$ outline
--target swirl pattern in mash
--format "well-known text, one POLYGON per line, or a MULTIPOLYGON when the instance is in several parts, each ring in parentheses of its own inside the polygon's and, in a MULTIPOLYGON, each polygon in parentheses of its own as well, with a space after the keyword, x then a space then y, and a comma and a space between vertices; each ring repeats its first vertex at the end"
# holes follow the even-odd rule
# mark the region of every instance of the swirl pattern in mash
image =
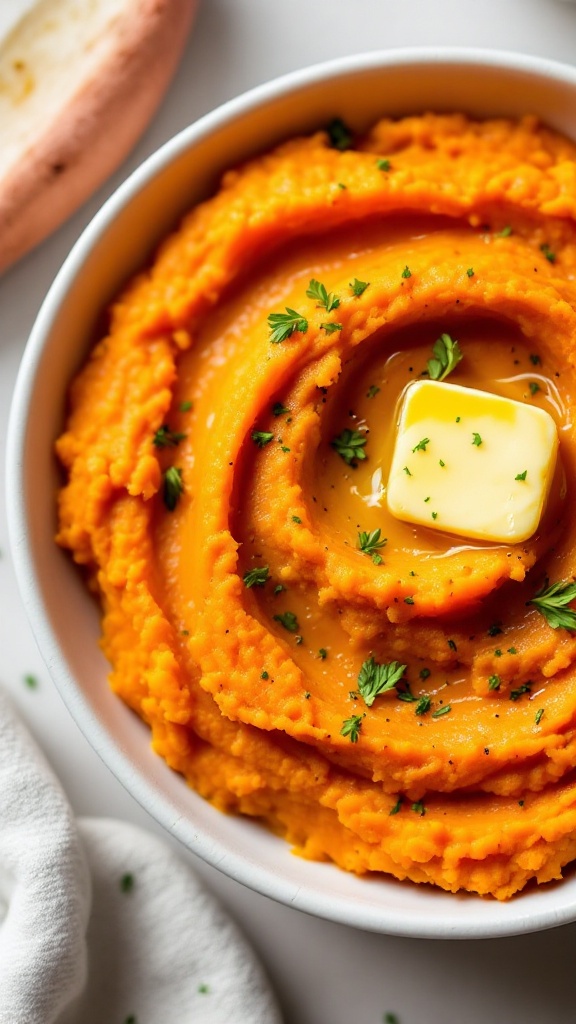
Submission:
POLYGON ((553 880, 576 855, 576 633, 551 626, 531 600, 548 582, 574 579, 575 376, 576 330, 576 146, 533 120, 473 122, 462 116, 428 115, 382 122, 345 152, 332 148, 326 132, 293 140, 225 175, 218 195, 197 207, 113 305, 110 329, 72 386, 70 416, 57 450, 68 477, 60 495, 60 541, 83 566, 103 605, 103 641, 114 689, 151 727, 154 748, 196 789, 220 808, 259 817, 309 858, 332 860, 344 868, 508 898, 531 881, 553 880), (453 382, 540 406, 554 416, 560 436, 560 460, 537 534, 521 544, 481 543, 397 521, 387 511, 385 492, 399 401, 407 385, 423 375, 436 338, 444 332, 458 339, 463 356, 453 382), (367 704, 358 687, 363 665, 404 665, 401 681, 367 704), (273 344, 267 317, 288 310, 296 316, 296 329, 273 344), (360 533, 371 535, 377 547, 361 550, 360 533), (358 446, 347 456, 342 437, 358 446), (327 302, 310 286, 322 283, 327 302))

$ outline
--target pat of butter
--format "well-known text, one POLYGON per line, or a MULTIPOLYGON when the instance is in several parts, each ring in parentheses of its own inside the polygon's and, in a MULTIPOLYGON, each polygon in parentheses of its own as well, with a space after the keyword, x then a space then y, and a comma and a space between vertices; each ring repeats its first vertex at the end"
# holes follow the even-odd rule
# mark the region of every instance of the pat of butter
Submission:
POLYGON ((538 527, 555 468, 558 444, 557 428, 552 417, 542 409, 478 390, 441 382, 423 381, 409 385, 402 405, 387 490, 389 512, 399 519, 471 538, 501 542, 520 542, 533 535, 538 527))

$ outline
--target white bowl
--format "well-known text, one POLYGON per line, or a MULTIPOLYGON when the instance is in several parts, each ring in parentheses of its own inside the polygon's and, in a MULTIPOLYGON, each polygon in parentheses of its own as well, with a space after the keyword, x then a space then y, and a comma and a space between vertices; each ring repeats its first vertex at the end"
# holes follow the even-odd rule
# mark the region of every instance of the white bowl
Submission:
POLYGON ((61 429, 68 383, 84 359, 100 310, 187 208, 215 188, 222 170, 292 134, 312 130, 338 115, 357 129, 365 128, 382 115, 459 109, 478 116, 534 114, 576 139, 576 69, 544 60, 499 52, 447 50, 403 50, 365 54, 306 69, 262 86, 224 105, 178 135, 147 160, 109 199, 75 245, 44 302, 24 356, 14 398, 8 441, 9 521, 11 540, 22 595, 42 654, 67 706, 97 752, 136 799, 175 836, 210 864, 263 894, 321 917, 375 931, 416 937, 473 938, 518 934, 576 920, 576 878, 573 874, 561 883, 530 889, 506 904, 384 878, 361 879, 328 864, 308 862, 290 854, 289 846, 250 820, 223 815, 199 797, 150 750, 148 730, 110 691, 106 681, 108 667, 98 648, 99 615, 70 559, 54 544, 57 475, 52 442, 61 429))

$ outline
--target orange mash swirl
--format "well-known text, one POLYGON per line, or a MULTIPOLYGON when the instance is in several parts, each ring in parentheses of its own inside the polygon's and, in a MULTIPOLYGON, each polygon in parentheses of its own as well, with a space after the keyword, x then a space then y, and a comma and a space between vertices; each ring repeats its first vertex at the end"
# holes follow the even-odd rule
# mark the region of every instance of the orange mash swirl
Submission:
POLYGON ((531 600, 548 582, 574 580, 576 521, 573 516, 576 438, 572 417, 576 394, 576 146, 528 117, 516 123, 429 114, 382 122, 345 152, 332 147, 326 131, 295 139, 225 175, 219 193, 196 208, 112 306, 110 330, 71 387, 71 415, 56 448, 68 476, 59 498, 59 543, 71 550, 103 605, 103 648, 112 665, 111 686, 151 727, 154 749, 201 794, 222 809, 260 817, 306 857, 330 860, 355 873, 376 872, 507 899, 530 881, 557 879, 576 853, 576 632, 551 626, 531 600), (543 407, 556 419, 561 451, 551 495, 537 533, 523 544, 480 543, 400 522, 387 511, 385 492, 399 401, 408 383, 423 376, 435 340, 444 332, 457 339, 464 356, 449 380, 543 407), (400 682, 368 705, 359 691, 359 674, 369 661, 406 666, 400 682), (275 344, 267 317, 288 311, 295 313, 297 329, 275 344), (336 440, 346 432, 362 440, 360 458, 343 457, 336 440), (362 552, 360 533, 378 531, 381 547, 362 552), (311 293, 313 281, 323 284, 328 302, 311 293))

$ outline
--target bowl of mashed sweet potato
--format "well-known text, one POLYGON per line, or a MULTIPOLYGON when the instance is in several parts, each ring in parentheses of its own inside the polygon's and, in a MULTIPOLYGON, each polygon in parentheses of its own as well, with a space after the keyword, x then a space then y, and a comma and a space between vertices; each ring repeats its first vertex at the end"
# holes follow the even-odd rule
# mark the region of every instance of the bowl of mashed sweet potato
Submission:
POLYGON ((296 73, 231 102, 175 137, 123 184, 79 240, 46 299, 25 355, 14 401, 10 431, 11 532, 21 587, 42 652, 70 710, 109 766, 151 813, 199 855, 262 893, 328 918, 399 935, 480 937, 547 927, 576 918, 576 564, 574 516, 576 436, 572 418, 576 390, 576 71, 531 57, 454 51, 367 54, 296 73), (551 442, 541 450, 538 431, 544 420, 551 442))

